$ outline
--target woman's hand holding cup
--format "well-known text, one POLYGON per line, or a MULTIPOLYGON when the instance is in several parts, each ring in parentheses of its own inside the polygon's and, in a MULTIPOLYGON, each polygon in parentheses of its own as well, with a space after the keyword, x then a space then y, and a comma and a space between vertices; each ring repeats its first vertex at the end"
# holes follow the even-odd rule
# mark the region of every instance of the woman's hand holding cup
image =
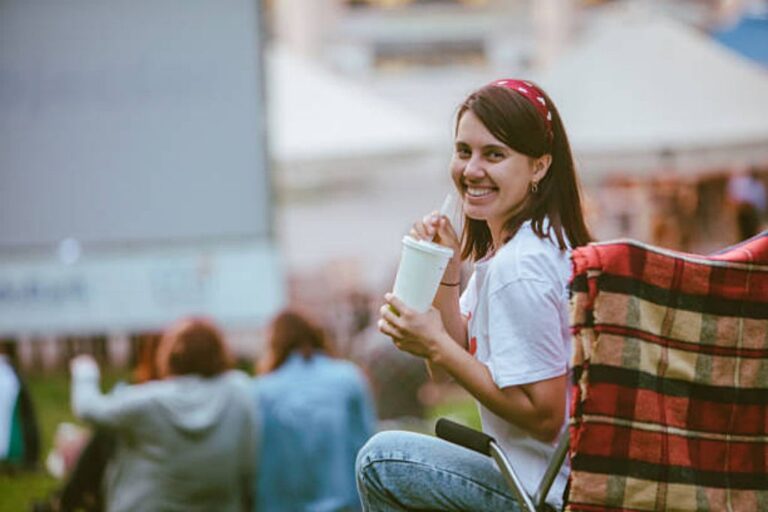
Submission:
POLYGON ((385 294, 385 303, 380 310, 380 318, 377 325, 380 332, 392 338, 397 348, 418 357, 430 360, 434 360, 441 351, 441 343, 447 336, 439 311, 433 307, 423 313, 417 312, 409 308, 393 294, 385 294))
POLYGON ((422 218, 421 220, 414 223, 408 235, 418 240, 424 240, 433 242, 449 248, 453 250, 453 255, 446 269, 444 276, 444 280, 448 282, 458 282, 460 278, 461 265, 460 244, 459 237, 447 215, 441 214, 437 211, 433 211, 422 218))

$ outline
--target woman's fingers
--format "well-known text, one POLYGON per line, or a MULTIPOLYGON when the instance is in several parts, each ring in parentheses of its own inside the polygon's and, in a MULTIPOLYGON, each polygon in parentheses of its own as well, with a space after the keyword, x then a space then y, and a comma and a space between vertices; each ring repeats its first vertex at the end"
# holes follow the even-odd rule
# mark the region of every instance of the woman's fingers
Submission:
POLYGON ((439 311, 433 307, 426 313, 419 313, 409 308, 399 298, 388 292, 385 296, 385 304, 381 306, 380 311, 381 317, 378 322, 379 331, 392 338, 395 345, 399 349, 420 357, 428 357, 435 349, 436 340, 444 330, 439 311))
POLYGON ((439 212, 433 211, 425 216, 422 220, 424 226, 430 239, 434 238, 437 233, 438 228, 440 220, 439 212))
POLYGON ((406 334, 400 329, 382 317, 378 322, 378 330, 391 338, 393 343, 398 350, 410 352, 412 351, 412 347, 406 338, 406 334))
POLYGON ((437 232, 440 217, 438 212, 431 212, 423 217, 420 221, 415 222, 409 232, 409 235, 417 239, 432 240, 435 236, 437 232))
POLYGON ((392 338, 395 340, 395 344, 399 346, 397 341, 403 337, 401 331, 394 325, 383 318, 378 320, 378 330, 382 333, 392 338))
POLYGON ((389 304, 385 304, 381 306, 380 311, 381 318, 391 324, 396 326, 400 329, 400 319, 397 311, 392 308, 389 304))
POLYGON ((406 324, 408 319, 413 312, 399 299, 389 292, 385 296, 385 304, 381 306, 380 311, 381 318, 378 323, 379 331, 391 337, 396 341, 400 341, 407 336, 408 330, 406 324))
MULTIPOLYGON (((407 317, 412 315, 413 311, 403 302, 392 293, 386 293, 384 297, 386 302, 390 306, 394 309, 393 313, 399 317, 407 317)), ((398 318, 398 322, 401 322, 400 318, 398 318)))
POLYGON ((426 228, 422 222, 415 222, 410 230, 409 235, 414 238, 420 240, 427 239, 431 238, 431 236, 426 228))
POLYGON ((448 245, 450 245, 458 247, 459 243, 459 238, 457 233, 450 220, 445 216, 441 216, 438 223, 437 228, 437 232, 441 240, 448 245))

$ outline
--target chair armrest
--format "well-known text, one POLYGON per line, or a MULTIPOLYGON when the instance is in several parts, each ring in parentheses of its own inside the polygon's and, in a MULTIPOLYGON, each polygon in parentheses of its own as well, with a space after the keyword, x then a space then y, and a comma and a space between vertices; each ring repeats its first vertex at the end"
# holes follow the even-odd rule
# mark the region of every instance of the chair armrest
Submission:
POLYGON ((457 444, 486 456, 491 456, 490 444, 495 442, 494 438, 480 431, 465 426, 444 418, 439 418, 435 427, 435 432, 438 437, 452 443, 457 444))
POLYGON ((481 432, 440 417, 436 425, 436 435, 445 440, 493 458, 516 498, 523 512, 536 512, 537 509, 503 451, 493 437, 481 432))

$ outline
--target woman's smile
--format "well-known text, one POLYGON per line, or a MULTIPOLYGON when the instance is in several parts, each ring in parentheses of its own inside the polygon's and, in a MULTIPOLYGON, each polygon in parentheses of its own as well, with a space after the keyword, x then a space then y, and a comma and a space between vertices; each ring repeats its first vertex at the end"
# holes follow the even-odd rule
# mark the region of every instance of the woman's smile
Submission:
POLYGON ((469 200, 485 198, 494 193, 498 189, 489 187, 480 187, 466 186, 465 194, 469 200))

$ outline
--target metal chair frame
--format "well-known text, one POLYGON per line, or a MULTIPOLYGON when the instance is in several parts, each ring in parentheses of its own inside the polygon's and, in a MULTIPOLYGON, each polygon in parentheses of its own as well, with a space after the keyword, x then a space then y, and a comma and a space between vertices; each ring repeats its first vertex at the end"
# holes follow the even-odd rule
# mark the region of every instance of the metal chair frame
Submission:
POLYGON ((546 499, 557 475, 567 455, 569 447, 569 434, 567 429, 559 440, 555 451, 533 496, 528 494, 510 461, 494 438, 480 431, 465 426, 441 417, 436 424, 436 435, 440 438, 490 457, 494 460, 503 476, 512 490, 523 512, 541 512, 551 510, 550 506, 546 503, 546 499))

